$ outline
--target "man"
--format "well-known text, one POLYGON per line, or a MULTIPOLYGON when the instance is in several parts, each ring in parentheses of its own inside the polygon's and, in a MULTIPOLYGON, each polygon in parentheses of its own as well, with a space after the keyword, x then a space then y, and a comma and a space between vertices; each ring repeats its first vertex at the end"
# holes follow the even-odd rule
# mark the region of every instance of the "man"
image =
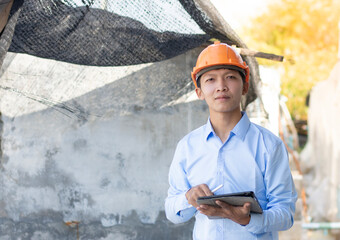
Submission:
POLYGON ((250 122, 246 113, 241 111, 240 105, 241 97, 247 93, 249 85, 249 68, 238 53, 230 45, 216 42, 202 51, 192 72, 192 78, 196 87, 196 93, 199 99, 205 100, 209 108, 210 116, 206 124, 188 134, 178 143, 172 164, 169 173, 169 180, 170 186, 165 204, 167 218, 174 223, 180 223, 185 222, 195 215, 196 220, 192 238, 196 240, 249 239, 278 239, 278 231, 287 230, 292 226, 297 196, 289 167, 287 152, 282 141, 272 133, 262 127, 250 122), (246 203, 242 206, 232 206, 220 201, 216 202, 219 207, 204 205, 199 206, 196 201, 198 197, 214 195, 210 190, 222 184, 224 185, 214 194, 223 194, 247 191, 253 191, 257 197, 263 210, 263 214, 255 214, 250 211, 250 203, 246 203))

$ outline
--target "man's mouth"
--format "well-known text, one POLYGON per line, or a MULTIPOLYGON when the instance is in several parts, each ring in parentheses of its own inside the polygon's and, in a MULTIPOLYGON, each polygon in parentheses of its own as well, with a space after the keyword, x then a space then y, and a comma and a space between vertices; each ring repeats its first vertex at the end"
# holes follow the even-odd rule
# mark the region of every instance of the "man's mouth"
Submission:
POLYGON ((216 98, 215 96, 215 100, 227 100, 231 98, 228 96, 217 96, 216 98))

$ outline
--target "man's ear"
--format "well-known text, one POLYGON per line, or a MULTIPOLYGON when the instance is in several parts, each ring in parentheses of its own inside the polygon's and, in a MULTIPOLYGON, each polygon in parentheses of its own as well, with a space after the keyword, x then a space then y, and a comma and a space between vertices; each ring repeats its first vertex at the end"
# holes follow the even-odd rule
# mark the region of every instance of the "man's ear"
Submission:
POLYGON ((242 95, 248 94, 247 93, 249 89, 249 82, 244 82, 243 86, 242 95))
POLYGON ((204 94, 202 92, 201 88, 196 88, 195 90, 197 95, 200 100, 204 100, 204 94))

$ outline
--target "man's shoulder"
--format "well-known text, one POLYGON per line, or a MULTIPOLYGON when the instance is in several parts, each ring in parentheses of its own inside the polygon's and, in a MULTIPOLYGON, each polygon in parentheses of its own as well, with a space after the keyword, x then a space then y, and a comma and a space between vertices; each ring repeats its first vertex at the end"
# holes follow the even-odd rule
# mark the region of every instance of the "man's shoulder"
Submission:
POLYGON ((201 141, 204 137, 205 127, 206 129, 206 124, 205 124, 193 130, 184 136, 180 141, 181 144, 192 144, 198 141, 201 141))
POLYGON ((258 139, 264 142, 267 147, 270 148, 277 145, 282 143, 282 140, 276 135, 266 128, 257 124, 253 123, 251 123, 250 128, 250 130, 258 135, 258 139))

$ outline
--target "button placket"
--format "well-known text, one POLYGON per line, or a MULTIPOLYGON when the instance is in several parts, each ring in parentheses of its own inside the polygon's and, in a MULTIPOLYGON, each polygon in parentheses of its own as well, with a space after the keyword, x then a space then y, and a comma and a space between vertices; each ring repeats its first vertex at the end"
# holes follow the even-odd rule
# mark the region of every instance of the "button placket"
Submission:
MULTIPOLYGON (((223 182, 223 167, 224 169, 223 164, 224 166, 223 161, 223 145, 219 150, 217 164, 217 180, 218 184, 223 184, 224 180, 223 182)), ((223 189, 219 190, 220 191, 224 190, 223 189)))

